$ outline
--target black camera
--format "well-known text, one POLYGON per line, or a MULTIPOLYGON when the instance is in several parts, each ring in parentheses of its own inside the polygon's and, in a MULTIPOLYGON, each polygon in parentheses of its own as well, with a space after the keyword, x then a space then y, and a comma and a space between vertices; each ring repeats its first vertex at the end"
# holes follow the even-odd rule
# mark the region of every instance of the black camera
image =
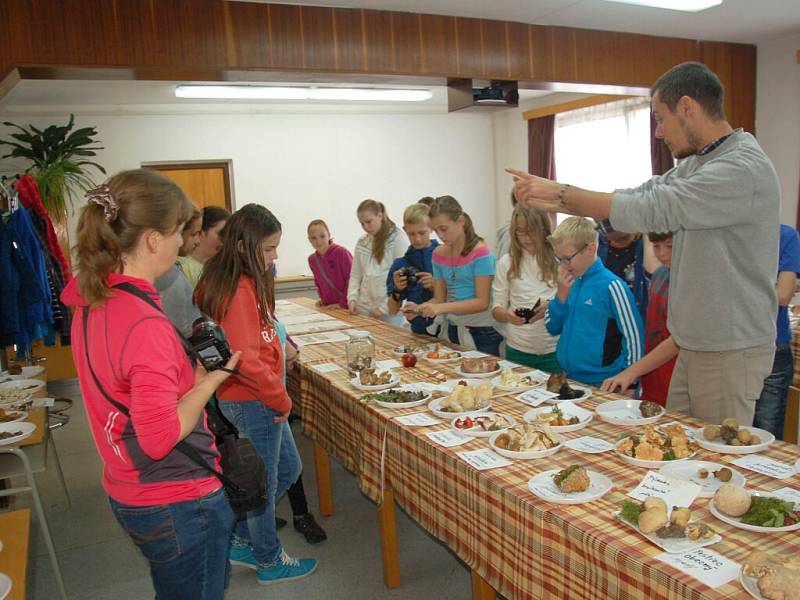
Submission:
POLYGON ((537 301, 533 307, 534 308, 518 308, 513 311, 518 316, 524 319, 525 323, 529 323, 534 316, 536 311, 541 304, 541 299, 537 299, 537 301))
POLYGON ((406 277, 407 287, 411 287, 417 285, 419 281, 419 275, 418 277, 419 270, 413 266, 409 266, 402 269, 401 275, 406 277))
POLYGON ((207 372, 223 368, 228 362, 232 355, 229 343, 221 327, 213 321, 202 316, 194 322, 191 336, 187 339, 195 358, 199 359, 207 372))

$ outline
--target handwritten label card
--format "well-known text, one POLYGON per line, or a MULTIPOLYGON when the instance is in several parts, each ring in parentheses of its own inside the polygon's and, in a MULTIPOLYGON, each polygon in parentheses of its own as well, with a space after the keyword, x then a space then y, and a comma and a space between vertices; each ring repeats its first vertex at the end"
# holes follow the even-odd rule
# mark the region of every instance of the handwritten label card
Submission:
POLYGON ((674 506, 689 507, 697 497, 702 490, 701 486, 692 482, 670 478, 653 471, 648 472, 638 486, 627 495, 633 498, 642 501, 649 497, 658 497, 663 499, 669 508, 674 506))
POLYGON ((481 449, 479 450, 457 452, 458 456, 477 470, 487 470, 495 468, 508 466, 513 463, 490 449, 481 449))
POLYGON ((498 366, 502 369, 514 369, 514 368, 522 366, 522 365, 517 364, 507 360, 501 360, 498 362, 498 366))
POLYGON ((437 425, 443 422, 438 419, 431 417, 427 412, 421 412, 400 416, 395 417, 395 420, 404 425, 409 426, 428 426, 437 425))
POLYGON ((376 361, 376 367, 378 371, 388 370, 394 368, 398 368, 402 366, 400 362, 396 360, 391 359, 376 361))
POLYGON ((571 401, 567 400, 559 403, 558 407, 565 416, 576 416, 580 421, 584 421, 592 416, 592 412, 576 405, 571 401))
POLYGON ((549 399, 558 397, 559 393, 551 392, 543 388, 534 388, 517 396, 517 399, 530 406, 537 407, 545 401, 549 399))
POLYGON ((565 446, 575 451, 584 453, 595 454, 601 453, 613 450, 614 446, 610 442, 597 438, 589 436, 583 436, 575 439, 570 439, 565 442, 565 446))
POLYGON ((482 358, 488 356, 488 355, 479 351, 475 350, 469 350, 471 351, 466 351, 462 353, 462 357, 467 358, 482 358))
POLYGON ((769 493, 772 495, 777 496, 785 500, 793 502, 797 505, 800 505, 800 490, 792 489, 794 488, 785 487, 769 493))
POLYGON ((470 441, 470 438, 461 435, 449 429, 424 434, 436 444, 446 447, 451 447, 460 445, 470 441))
POLYGON ((688 438, 693 438, 696 430, 688 426, 677 421, 671 421, 660 425, 660 429, 664 430, 670 426, 679 425, 683 429, 686 434, 688 438))
POLYGON ((740 565, 713 551, 705 548, 701 548, 692 552, 681 554, 675 554, 665 553, 657 555, 656 559, 672 566, 682 572, 691 576, 710 588, 716 588, 738 578, 741 567, 740 565))
POLYGON ((785 464, 766 457, 754 454, 745 455, 733 461, 732 464, 736 465, 773 478, 782 479, 786 479, 795 475, 795 468, 791 465, 785 464))
POLYGON ((340 365, 333 363, 322 363, 320 364, 314 365, 313 364, 311 368, 320 373, 326 373, 338 370, 344 370, 340 365))
POLYGON ((53 407, 55 398, 36 398, 38 399, 33 399, 32 403, 32 407, 35 408, 49 407, 53 407))

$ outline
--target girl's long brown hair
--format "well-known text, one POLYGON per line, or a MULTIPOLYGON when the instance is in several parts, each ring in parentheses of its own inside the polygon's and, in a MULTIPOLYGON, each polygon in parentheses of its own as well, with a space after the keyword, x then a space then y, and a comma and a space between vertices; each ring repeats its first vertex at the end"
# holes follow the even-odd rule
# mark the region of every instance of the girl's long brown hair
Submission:
POLYGON ((432 218, 443 215, 448 217, 451 221, 457 221, 459 217, 464 216, 464 224, 465 244, 460 256, 466 256, 484 239, 476 234, 471 217, 464 211, 456 199, 451 196, 447 195, 438 197, 435 199, 430 209, 430 218, 432 218))
POLYGON ((102 206, 91 201, 82 209, 77 228, 77 243, 73 249, 75 254, 78 286, 81 294, 91 308, 103 303, 113 295, 106 278, 112 273, 122 273, 124 255, 133 251, 145 230, 154 230, 166 235, 171 235, 192 216, 193 206, 180 188, 171 180, 151 170, 138 169, 120 172, 109 179, 107 185, 118 208, 116 216, 108 223, 102 206))
POLYGON ((553 286, 556 282, 558 267, 553 250, 547 239, 551 232, 551 220, 547 214, 537 209, 530 209, 517 205, 512 212, 511 225, 509 230, 510 240, 510 264, 507 276, 508 280, 519 278, 524 250, 520 244, 515 232, 517 220, 521 218, 525 221, 529 235, 536 243, 535 257, 539 268, 541 281, 553 286))
POLYGON ((381 227, 378 232, 374 235, 372 245, 372 258, 379 263, 383 260, 386 249, 386 244, 390 235, 397 229, 396 225, 389 217, 386 211, 384 204, 372 199, 367 199, 358 204, 357 213, 368 211, 374 214, 381 214, 383 217, 381 227))
POLYGON ((220 322, 226 316, 241 277, 246 276, 253 280, 260 317, 264 325, 271 325, 275 306, 273 273, 265 264, 261 247, 265 238, 281 231, 281 224, 267 208, 256 204, 247 204, 233 214, 226 223, 220 234, 222 244, 217 254, 207 261, 195 291, 195 300, 201 312, 220 322))

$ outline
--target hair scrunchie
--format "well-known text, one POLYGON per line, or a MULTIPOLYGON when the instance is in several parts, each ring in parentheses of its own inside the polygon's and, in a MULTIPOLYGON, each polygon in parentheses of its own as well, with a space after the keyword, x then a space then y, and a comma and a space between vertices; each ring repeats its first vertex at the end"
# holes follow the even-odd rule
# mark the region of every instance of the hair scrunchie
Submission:
POLYGON ((85 197, 91 202, 93 202, 103 207, 104 217, 108 223, 112 223, 117 217, 119 209, 119 205, 115 199, 110 189, 107 185, 103 184, 86 192, 85 197))

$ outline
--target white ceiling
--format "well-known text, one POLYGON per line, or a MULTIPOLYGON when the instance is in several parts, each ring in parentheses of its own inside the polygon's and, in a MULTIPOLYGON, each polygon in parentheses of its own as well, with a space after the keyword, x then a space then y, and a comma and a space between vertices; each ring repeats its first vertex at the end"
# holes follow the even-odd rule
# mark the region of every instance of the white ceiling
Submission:
MULTIPOLYGON (((800 0, 724 0, 722 5, 697 13, 688 13, 595 0, 325 0, 302 1, 284 0, 279 3, 350 8, 359 8, 457 16, 540 24, 626 32, 702 40, 756 43, 800 32, 800 0)), ((274 2, 277 0, 245 0, 260 2, 274 2)))

